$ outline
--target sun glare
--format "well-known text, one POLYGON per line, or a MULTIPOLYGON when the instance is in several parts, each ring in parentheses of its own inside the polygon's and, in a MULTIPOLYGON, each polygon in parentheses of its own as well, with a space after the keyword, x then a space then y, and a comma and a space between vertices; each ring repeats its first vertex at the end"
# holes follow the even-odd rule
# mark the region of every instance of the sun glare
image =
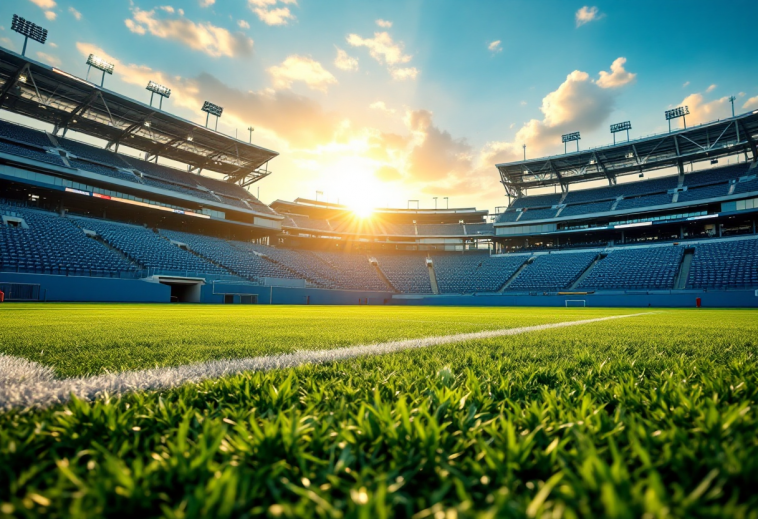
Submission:
POLYGON ((363 219, 371 217, 374 211, 372 207, 368 204, 364 202, 351 206, 352 210, 356 216, 363 219))

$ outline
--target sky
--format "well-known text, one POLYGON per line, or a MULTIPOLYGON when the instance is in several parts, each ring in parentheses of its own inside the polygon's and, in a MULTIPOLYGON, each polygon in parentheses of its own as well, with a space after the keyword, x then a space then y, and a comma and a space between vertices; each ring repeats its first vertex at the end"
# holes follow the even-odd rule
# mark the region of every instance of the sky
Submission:
POLYGON ((560 135, 580 130, 582 149, 611 143, 610 123, 631 120, 633 138, 667 131, 664 109, 689 105, 688 126, 731 116, 730 96, 734 94, 737 114, 758 108, 758 56, 750 42, 758 12, 756 0, 698 1, 609 1, 587 4, 565 0, 454 1, 450 0, 184 0, 160 4, 150 0, 16 0, 0 3, 0 45, 20 53, 22 38, 9 30, 14 12, 50 30, 45 46, 30 42, 26 55, 84 78, 90 52, 115 62, 114 76, 106 78, 106 87, 145 102, 150 99, 145 87, 150 79, 173 89, 163 109, 204 125, 201 103, 206 100, 225 107, 217 131, 246 140, 252 125, 254 143, 280 153, 270 164, 271 175, 251 188, 265 202, 315 197, 356 207, 406 207, 412 199, 422 208, 443 207, 473 207, 492 210, 507 203, 495 164, 522 159, 525 143, 527 158, 563 153, 560 135))

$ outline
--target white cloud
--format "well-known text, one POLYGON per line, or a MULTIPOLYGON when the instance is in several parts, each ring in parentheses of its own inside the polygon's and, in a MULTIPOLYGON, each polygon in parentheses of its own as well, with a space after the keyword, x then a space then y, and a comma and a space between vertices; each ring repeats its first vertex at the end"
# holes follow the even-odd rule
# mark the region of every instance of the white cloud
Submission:
POLYGON ((404 81, 410 79, 415 80, 419 72, 417 68, 413 67, 407 67, 403 68, 393 68, 389 69, 391 75, 393 79, 400 81, 404 81))
POLYGON ((711 101, 705 101, 703 96, 700 92, 686 97, 676 106, 688 106, 690 114, 686 116, 686 121, 688 126, 699 124, 711 121, 731 115, 731 108, 727 96, 711 101))
POLYGON ((346 70, 350 71, 354 70, 358 70, 359 66, 358 59, 353 57, 349 56, 345 50, 336 47, 337 51, 337 55, 334 61, 334 65, 338 68, 342 70, 346 70))
POLYGON ((376 23, 379 27, 386 28, 391 28, 393 24, 393 22, 381 19, 376 19, 376 23))
POLYGON ((591 7, 587 6, 582 6, 575 14, 576 27, 579 27, 585 24, 602 18, 605 14, 600 13, 596 6, 591 7))
POLYGON ((498 53, 502 51, 501 40, 495 40, 488 44, 488 50, 494 53, 498 53))
POLYGON ((747 100, 742 107, 743 109, 758 108, 758 96, 755 96, 748 99, 747 100))
POLYGON ((521 107, 522 106, 526 106, 527 104, 528 103, 524 100, 523 100, 519 103, 521 107))
POLYGON ((54 8, 58 4, 53 0, 30 0, 30 2, 36 5, 42 9, 45 10, 49 10, 54 8))
POLYGON ((395 114, 396 110, 387 107, 385 102, 383 101, 377 101, 371 104, 370 103, 369 108, 380 111, 390 114, 395 114))
POLYGON ((287 57, 281 65, 269 67, 268 71, 272 76, 274 88, 279 89, 287 89, 291 87, 292 83, 297 81, 304 82, 309 88, 325 92, 329 85, 337 83, 337 79, 318 62, 308 57, 296 55, 287 57))
POLYGON ((636 74, 627 72, 623 67, 627 60, 623 57, 618 57, 611 65, 611 72, 601 71, 599 73, 598 85, 603 88, 616 88, 627 84, 635 80, 636 74))
POLYGON ((199 0, 199 5, 204 8, 214 5, 216 0, 199 0))
POLYGON ((77 21, 78 21, 82 19, 82 13, 77 10, 73 7, 69 7, 68 10, 77 21))
POLYGON ((376 32, 373 38, 363 38, 355 34, 348 35, 347 41, 351 46, 368 48, 371 56, 380 63, 390 65, 395 65, 407 63, 412 59, 412 56, 404 54, 404 44, 401 42, 395 43, 390 35, 386 32, 376 32))
POLYGON ((706 89, 706 93, 710 93, 711 92, 717 88, 717 86, 716 84, 712 84, 706 89))
POLYGON ((464 140, 453 138, 449 132, 440 129, 433 124, 431 112, 426 110, 417 110, 406 113, 406 123, 412 135, 415 144, 407 159, 407 173, 409 181, 431 182, 446 178, 464 175, 470 171, 472 166, 472 149, 464 140))
POLYGON ((690 81, 687 81, 683 83, 682 88, 685 88, 689 86, 690 85, 690 81))
POLYGON ((49 46, 52 48, 58 48, 58 47, 57 43, 52 42, 48 42, 49 46))
POLYGON ((250 24, 247 21, 243 20, 238 20, 237 25, 242 29, 248 29, 250 28, 250 24))
MULTIPOLYGON (((144 35, 148 32, 156 37, 177 41, 194 50, 198 50, 206 53, 213 57, 242 55, 250 53, 253 47, 253 40, 242 33, 231 33, 226 29, 215 26, 208 22, 196 23, 183 17, 183 10, 178 10, 178 17, 168 18, 157 18, 155 9, 147 12, 136 7, 132 11, 132 18, 124 20, 126 25, 134 34, 144 35)), ((172 13, 167 8, 162 11, 172 13)))
POLYGON ((38 51, 36 54, 41 61, 45 62, 50 65, 58 67, 62 66, 61 65, 61 60, 58 58, 42 51, 38 51))
POLYGON ((12 40, 10 38, 3 36, 4 37, 0 37, 0 43, 1 43, 7 48, 11 50, 15 50, 15 47, 12 40))
POLYGON ((50 21, 54 21, 57 17, 57 13, 53 11, 45 11, 45 13, 44 14, 46 19, 50 21))
POLYGON ((287 25, 290 20, 295 20, 295 17, 286 4, 297 5, 297 0, 248 0, 248 4, 250 8, 259 18, 263 22, 268 25, 287 25), (277 4, 284 4, 282 7, 277 4))
POLYGON ((365 47, 369 50, 369 54, 380 64, 386 65, 393 79, 400 80, 415 79, 419 73, 418 69, 414 67, 399 67, 397 66, 411 62, 412 56, 404 53, 404 42, 395 42, 387 32, 375 32, 373 38, 364 38, 356 34, 349 34, 346 39, 349 44, 354 47, 365 47))

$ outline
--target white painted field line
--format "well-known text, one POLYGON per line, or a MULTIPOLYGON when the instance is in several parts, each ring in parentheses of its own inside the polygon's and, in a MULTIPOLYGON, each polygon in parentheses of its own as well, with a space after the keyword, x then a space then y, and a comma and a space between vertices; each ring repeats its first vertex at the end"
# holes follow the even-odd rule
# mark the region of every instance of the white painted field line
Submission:
POLYGON ((72 394, 81 399, 90 400, 107 395, 119 395, 133 391, 170 389, 189 382, 196 382, 249 371, 263 371, 346 360, 369 355, 379 355, 445 344, 515 335, 537 331, 559 328, 652 314, 656 312, 640 313, 505 329, 394 341, 326 350, 300 351, 292 353, 250 358, 220 360, 188 365, 100 375, 95 376, 60 379, 56 377, 53 369, 19 357, 0 354, 0 412, 16 408, 44 407, 68 401, 72 394))

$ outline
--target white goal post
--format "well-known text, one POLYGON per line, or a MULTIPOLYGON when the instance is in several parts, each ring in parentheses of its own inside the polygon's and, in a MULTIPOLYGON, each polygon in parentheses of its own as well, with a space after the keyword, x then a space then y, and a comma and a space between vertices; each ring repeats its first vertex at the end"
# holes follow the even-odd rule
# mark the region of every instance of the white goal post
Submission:
POLYGON ((586 305, 586 300, 582 299, 583 300, 565 300, 565 306, 568 307, 585 307, 586 305))

